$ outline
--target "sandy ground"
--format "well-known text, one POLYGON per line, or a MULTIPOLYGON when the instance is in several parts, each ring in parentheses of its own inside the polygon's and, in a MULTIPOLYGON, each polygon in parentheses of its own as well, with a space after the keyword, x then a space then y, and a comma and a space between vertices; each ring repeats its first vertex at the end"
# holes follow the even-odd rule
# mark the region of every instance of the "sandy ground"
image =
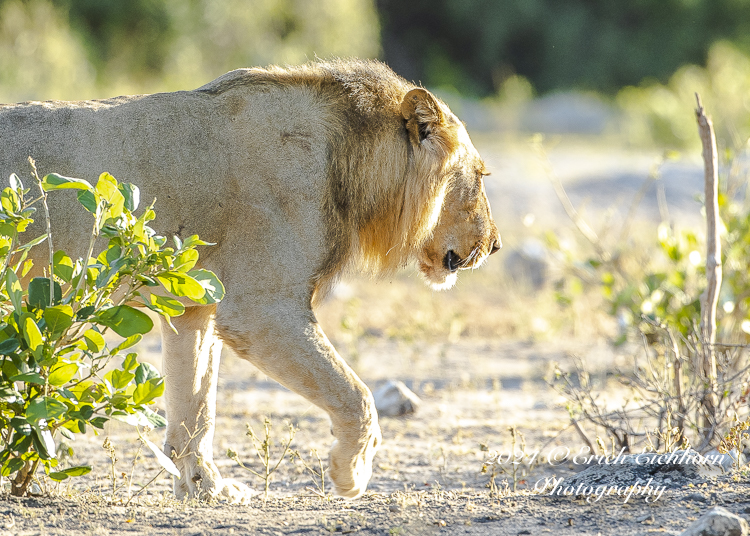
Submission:
MULTIPOLYGON (((546 477, 568 478, 581 468, 569 459, 551 465, 542 456, 560 448, 577 452, 583 444, 568 425, 568 415, 561 400, 545 382, 554 361, 568 366, 572 355, 582 356, 599 372, 627 365, 628 355, 616 353, 595 335, 601 326, 561 331, 560 310, 542 307, 546 298, 519 290, 502 278, 502 254, 546 230, 570 227, 557 202, 539 159, 526 144, 484 137, 477 144, 494 172, 487 189, 507 248, 479 272, 465 275, 457 290, 436 296, 423 288, 416 277, 405 275, 377 284, 356 279, 341 286, 320 313, 320 321, 339 350, 372 389, 391 379, 402 380, 423 399, 417 414, 408 418, 381 418, 384 440, 367 495, 353 502, 320 495, 320 480, 304 467, 317 464, 313 449, 325 459, 332 440, 327 415, 232 355, 226 355, 222 363, 215 454, 222 473, 262 490, 262 482, 225 456, 229 448, 258 470, 251 440, 245 435, 245 422, 260 433, 264 417, 270 418, 276 453, 290 423, 297 429, 291 445, 303 458, 282 463, 272 479, 268 501, 259 496, 249 507, 174 501, 169 478, 162 474, 128 504, 128 498, 160 473, 152 454, 136 456, 139 444, 135 432, 124 424, 112 422, 102 435, 76 439, 72 464, 88 463, 94 468, 89 475, 56 486, 45 482, 42 497, 0 500, 0 534, 37 535, 120 534, 147 535, 356 533, 361 534, 677 534, 715 504, 740 514, 750 513, 750 496, 746 477, 727 476, 679 490, 669 490, 653 503, 642 497, 610 497, 588 503, 585 497, 559 497, 533 491, 546 477), (523 434, 527 456, 540 452, 536 466, 520 465, 514 478, 511 464, 485 465, 492 452, 507 454, 513 449, 510 425, 523 434), (107 435, 114 445, 117 459, 114 468, 101 443, 107 435)), ((571 199, 594 220, 622 217, 623 210, 612 212, 608 207, 624 205, 640 187, 659 155, 595 149, 578 143, 559 144, 552 140, 547 153, 553 168, 569 189, 571 199)), ((672 219, 688 224, 699 220, 699 207, 692 198, 700 186, 700 171, 695 161, 681 161, 664 165, 662 179, 647 193, 639 219, 654 222, 657 188, 663 184, 672 219)), ((154 336, 141 342, 139 355, 159 366, 160 341, 154 336)), ((163 430, 149 434, 156 444, 163 442, 163 430)))
MULTIPOLYGON (((740 515, 750 511, 750 487, 745 479, 725 478, 677 490, 668 490, 654 503, 643 496, 609 497, 587 503, 585 497, 548 496, 533 489, 550 476, 569 478, 579 469, 570 459, 558 464, 542 463, 527 474, 523 466, 517 476, 518 492, 506 488, 503 479, 512 486, 513 475, 498 471, 496 491, 489 488, 490 472, 481 472, 489 450, 507 453, 512 449, 508 427, 515 424, 525 437, 527 453, 550 453, 556 448, 581 449, 581 440, 567 428, 566 413, 542 379, 551 361, 565 362, 571 353, 613 357, 606 347, 593 347, 570 341, 551 345, 519 342, 465 341, 448 346, 420 345, 417 353, 396 343, 362 344, 360 360, 361 373, 370 386, 377 387, 385 372, 410 384, 424 401, 417 414, 409 418, 382 418, 384 444, 378 455, 370 489, 363 499, 348 501, 318 496, 319 481, 297 461, 283 463, 272 481, 268 502, 260 496, 248 506, 176 502, 170 495, 171 480, 162 475, 129 505, 127 487, 131 470, 133 494, 158 473, 158 463, 147 453, 133 466, 138 436, 125 425, 114 423, 106 430, 118 453, 115 472, 118 490, 112 495, 111 462, 101 447, 103 436, 81 438, 75 442, 76 460, 93 464, 92 474, 75 480, 71 486, 51 486, 51 496, 0 501, 0 534, 37 535, 108 534, 159 535, 238 534, 323 534, 332 532, 366 534, 645 534, 650 533, 677 534, 714 505, 721 505, 740 515)), ((215 448, 222 473, 262 490, 262 483, 225 456, 227 448, 235 449, 246 462, 259 469, 243 423, 250 422, 258 433, 264 416, 272 420, 275 445, 286 437, 286 422, 298 428, 292 444, 309 465, 315 462, 311 449, 325 453, 331 440, 328 420, 321 411, 254 371, 250 366, 230 355, 221 370, 221 400, 215 448)), ((163 434, 154 430, 150 438, 159 444, 163 434)))

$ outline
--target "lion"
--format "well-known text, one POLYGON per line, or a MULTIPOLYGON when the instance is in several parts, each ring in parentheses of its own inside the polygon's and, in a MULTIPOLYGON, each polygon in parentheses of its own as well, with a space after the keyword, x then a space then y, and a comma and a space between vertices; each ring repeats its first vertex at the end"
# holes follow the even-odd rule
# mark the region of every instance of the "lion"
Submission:
MULTIPOLYGON (((356 268, 375 274, 390 274, 414 259, 427 284, 438 290, 453 287, 460 270, 478 267, 502 245, 482 183, 487 171, 464 126, 446 105, 428 91, 407 82, 378 61, 338 60, 286 68, 272 67, 234 70, 195 90, 77 102, 31 102, 0 106, 0 172, 6 177, 27 168, 27 157, 35 158, 40 174, 53 172, 92 180, 106 170, 122 181, 137 184, 144 199, 157 199, 157 232, 184 237, 195 234, 215 244, 201 252, 201 266, 215 272, 226 286, 226 297, 217 305, 189 307, 172 321, 179 334, 162 328, 167 417, 165 453, 188 453, 174 460, 182 475, 173 482, 176 497, 222 498, 242 503, 254 494, 246 485, 221 477, 212 453, 220 353, 223 343, 275 380, 328 412, 335 438, 329 456, 329 474, 339 497, 356 498, 365 492, 381 437, 372 393, 334 349, 316 319, 314 310, 344 272, 356 268)), ((75 196, 63 192, 50 198, 55 247, 83 257, 90 226, 75 208, 75 196)))

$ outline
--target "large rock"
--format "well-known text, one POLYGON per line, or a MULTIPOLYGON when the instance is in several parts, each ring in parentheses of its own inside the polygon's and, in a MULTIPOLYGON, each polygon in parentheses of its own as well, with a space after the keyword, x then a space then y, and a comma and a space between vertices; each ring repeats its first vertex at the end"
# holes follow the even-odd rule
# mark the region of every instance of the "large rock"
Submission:
POLYGON ((688 527, 680 536, 748 536, 750 532, 747 521, 736 515, 721 507, 715 507, 708 512, 688 527))
POLYGON ((389 381, 373 393, 376 408, 380 417, 390 417, 407 415, 415 413, 421 402, 418 396, 413 392, 401 381, 389 381))

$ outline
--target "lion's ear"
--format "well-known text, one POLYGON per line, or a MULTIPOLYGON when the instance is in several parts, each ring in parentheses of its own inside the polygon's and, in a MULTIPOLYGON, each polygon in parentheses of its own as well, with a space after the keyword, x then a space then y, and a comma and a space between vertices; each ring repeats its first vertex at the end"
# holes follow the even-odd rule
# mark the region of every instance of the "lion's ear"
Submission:
POLYGON ((408 92, 405 96, 401 104, 401 112, 403 117, 406 121, 406 127, 409 134, 410 141, 415 145, 419 145, 426 139, 434 135, 439 135, 441 128, 445 126, 445 118, 444 114, 435 98, 427 91, 421 88, 415 88, 408 92))

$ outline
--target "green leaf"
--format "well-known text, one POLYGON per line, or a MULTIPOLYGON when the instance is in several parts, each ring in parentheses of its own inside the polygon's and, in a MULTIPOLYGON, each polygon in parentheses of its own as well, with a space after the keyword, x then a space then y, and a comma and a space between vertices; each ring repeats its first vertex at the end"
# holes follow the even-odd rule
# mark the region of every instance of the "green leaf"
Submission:
POLYGON ((55 386, 61 386, 67 384, 75 375, 78 371, 79 367, 77 363, 69 363, 61 362, 51 368, 48 378, 48 384, 55 386))
POLYGON ((103 337, 100 333, 93 329, 89 329, 83 334, 83 338, 87 348, 90 352, 94 353, 98 353, 102 351, 105 347, 105 341, 103 337))
POLYGON ((90 305, 80 309, 76 314, 76 321, 80 321, 88 319, 95 310, 95 305, 90 305))
POLYGON ((91 472, 92 468, 91 466, 77 466, 75 467, 70 467, 58 472, 58 474, 64 474, 70 477, 76 477, 83 476, 91 472))
POLYGON ((69 412, 69 417, 78 419, 83 420, 90 420, 93 415, 94 411, 93 407, 87 404, 80 407, 79 410, 69 412))
POLYGON ((153 428, 161 428, 166 427, 168 423, 166 419, 160 415, 149 408, 145 407, 139 412, 145 416, 149 423, 153 428))
POLYGON ((47 475, 51 480, 59 482, 69 478, 69 475, 68 475, 63 472, 51 472, 47 475))
POLYGON ((53 257, 54 265, 54 274, 68 284, 73 277, 74 265, 71 258, 62 251, 55 252, 53 257))
POLYGON ((26 412, 26 416, 28 421, 33 424, 41 419, 50 420, 55 419, 63 415, 67 412, 67 406, 51 397, 47 396, 38 398, 30 402, 26 412))
POLYGON ((34 427, 31 436, 35 449, 39 455, 40 458, 47 460, 55 457, 55 444, 50 431, 45 428, 38 428, 34 427))
POLYGON ((25 464, 25 462, 19 458, 10 458, 3 464, 0 474, 5 477, 9 476, 14 473, 20 470, 25 464))
POLYGON ((17 236, 17 230, 15 225, 7 223, 0 223, 0 236, 11 238, 17 236))
POLYGON ((122 370, 118 370, 116 369, 109 372, 105 377, 106 379, 108 375, 113 387, 117 390, 124 389, 130 382, 134 378, 135 374, 122 370))
POLYGON ((138 208, 140 200, 140 192, 138 187, 130 183, 121 183, 118 188, 124 199, 124 207, 132 213, 138 208))
POLYGON ((123 361, 121 369, 127 371, 132 371, 138 365, 137 360, 137 353, 129 353, 123 361))
POLYGON ((90 190, 78 192, 77 198, 83 207, 88 211, 93 214, 97 213, 98 204, 96 198, 95 194, 90 190))
POLYGON ((12 173, 9 178, 10 188, 16 191, 23 191, 23 185, 21 181, 18 176, 14 173, 12 173))
POLYGON ((17 381, 36 384, 41 385, 45 385, 45 380, 41 376, 41 375, 35 372, 29 372, 20 374, 10 377, 10 381, 17 381))
POLYGON ((10 422, 13 429, 19 434, 27 436, 31 435, 32 431, 32 427, 31 426, 26 419, 20 416, 16 416, 11 419, 10 422))
POLYGON ((180 272, 188 272, 193 269, 199 258, 198 252, 193 249, 189 249, 184 251, 177 256, 174 261, 174 270, 180 272))
POLYGON ((100 312, 95 319, 96 322, 111 328, 116 333, 123 337, 129 337, 136 334, 147 334, 153 327, 153 321, 144 313, 126 305, 121 305, 110 308, 100 312))
POLYGON ((193 277, 204 289, 205 293, 202 299, 194 300, 197 303, 205 305, 217 303, 221 301, 225 295, 225 289, 222 283, 212 271, 201 269, 189 272, 189 275, 193 277))
POLYGON ((171 317, 183 315, 185 309, 184 305, 175 299, 154 294, 150 294, 149 298, 153 310, 162 314, 165 314, 171 317))
POLYGON ((16 313, 20 315, 23 311, 23 306, 22 302, 23 290, 19 280, 15 273, 11 270, 8 270, 6 276, 6 290, 13 305, 16 313))
POLYGON ((90 424, 96 428, 101 429, 103 429, 104 425, 109 419, 106 417, 101 416, 103 417, 97 417, 93 419, 90 420, 90 424))
POLYGON ((152 365, 148 363, 140 363, 135 372, 135 380, 137 385, 143 384, 143 383, 152 379, 157 379, 157 380, 161 378, 160 374, 156 368, 152 365))
MULTIPOLYGON (((43 277, 37 277, 32 279, 29 284, 28 297, 28 303, 31 307, 39 309, 44 309, 48 307, 50 303, 50 282, 49 278, 43 277)), ((54 285, 54 299, 53 303, 59 303, 62 297, 62 293, 60 285, 55 280, 54 285)))
POLYGON ((33 316, 29 314, 23 315, 20 327, 22 328, 24 338, 29 348, 33 352, 37 350, 42 345, 43 341, 42 335, 35 321, 33 316))
POLYGON ((215 245, 215 243, 206 242, 202 240, 196 235, 192 235, 185 240, 182 245, 183 248, 188 248, 196 246, 209 245, 215 245))
POLYGON ((14 353, 18 350, 20 346, 20 342, 14 337, 10 337, 0 342, 0 355, 8 355, 14 353))
POLYGON ((6 213, 11 216, 17 216, 21 209, 20 199, 17 193, 11 188, 5 188, 0 196, 0 204, 6 213))
POLYGON ((73 310, 71 306, 67 305, 60 305, 52 307, 47 307, 44 312, 43 315, 51 338, 56 339, 73 324, 73 310))
POLYGON ((157 278, 172 295, 180 297, 187 297, 195 301, 199 301, 204 297, 206 292, 203 286, 195 279, 190 275, 178 272, 169 271, 158 275, 157 278))
POLYGON ((95 190, 99 197, 105 201, 108 205, 104 220, 110 217, 115 218, 119 217, 122 213, 124 206, 125 198, 118 188, 117 181, 108 173, 104 172, 99 177, 95 190))
MULTIPOLYGON (((44 242, 47 238, 48 235, 44 234, 20 246, 18 249, 22 251, 27 251, 33 247, 44 242)), ((19 231, 22 232, 22 229, 19 228, 19 231)))
POLYGON ((53 173, 45 176, 42 180, 42 186, 45 191, 50 191, 64 189, 93 190, 93 188, 91 184, 84 180, 80 179, 67 177, 53 173))
POLYGON ((142 340, 143 336, 139 333, 127 338, 111 351, 112 354, 115 354, 121 351, 129 348, 135 345, 142 340))
POLYGON ((165 387, 163 378, 152 378, 146 382, 138 385, 133 393, 133 402, 136 404, 147 404, 162 395, 165 387))

